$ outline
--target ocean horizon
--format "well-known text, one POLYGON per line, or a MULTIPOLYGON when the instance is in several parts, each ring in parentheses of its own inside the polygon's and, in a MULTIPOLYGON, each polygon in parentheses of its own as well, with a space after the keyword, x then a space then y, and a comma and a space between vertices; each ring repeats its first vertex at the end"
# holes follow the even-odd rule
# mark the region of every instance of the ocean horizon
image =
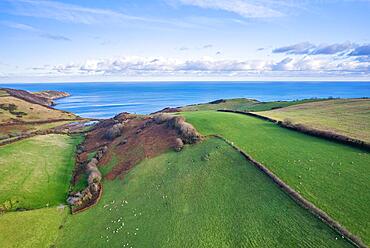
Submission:
POLYGON ((224 82, 219 81, 211 82, 199 82, 193 81, 191 82, 95 82, 90 83, 86 82, 82 83, 28 83, 0 84, 0 87, 5 87, 26 90, 34 92, 44 90, 55 90, 69 92, 71 96, 57 100, 55 108, 71 112, 83 117, 98 118, 108 118, 122 112, 127 112, 139 114, 148 114, 162 109, 166 107, 175 107, 200 103, 204 103, 219 99, 242 98, 249 98, 261 101, 278 101, 295 100, 313 98, 353 98, 370 97, 370 82, 347 81, 335 82, 331 81, 323 82, 314 81, 310 82, 306 81, 273 82, 269 81, 242 82, 238 81, 224 82))

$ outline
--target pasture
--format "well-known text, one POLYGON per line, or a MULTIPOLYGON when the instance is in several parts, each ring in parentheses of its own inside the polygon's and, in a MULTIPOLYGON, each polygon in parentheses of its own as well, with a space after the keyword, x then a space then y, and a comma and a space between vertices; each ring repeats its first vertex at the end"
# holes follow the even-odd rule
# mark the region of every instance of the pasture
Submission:
POLYGON ((52 247, 57 237, 60 228, 68 213, 67 208, 44 208, 35 210, 18 212, 13 212, 2 214, 0 214, 0 247, 8 248, 13 247, 21 248, 42 247, 52 247))
POLYGON ((209 247, 351 247, 347 241, 307 211, 300 207, 263 174, 243 158, 237 151, 220 139, 210 138, 197 145, 187 146, 180 152, 171 151, 151 159, 144 160, 130 171, 123 179, 105 180, 103 197, 97 205, 86 211, 68 217, 56 243, 56 247, 209 247))
POLYGON ((330 215, 353 233, 361 237, 365 243, 370 244, 370 227, 369 223, 370 215, 369 207, 370 199, 370 173, 370 154, 362 150, 303 134, 280 127, 273 123, 245 115, 210 111, 194 112, 182 113, 190 123, 194 125, 198 131, 205 135, 216 134, 221 135, 249 154, 255 159, 263 164, 289 185, 310 201, 330 215))
POLYGON ((226 99, 221 101, 217 101, 209 103, 197 104, 186 106, 180 108, 181 111, 195 111, 216 110, 223 109, 230 110, 250 112, 251 111, 263 111, 285 107, 304 103, 311 102, 321 101, 323 99, 309 99, 290 101, 280 101, 262 102, 252 99, 240 98, 235 99, 226 99))
POLYGON ((5 210, 26 209, 31 209, 57 205, 65 202, 75 160, 74 155, 76 145, 82 141, 82 136, 72 136, 51 134, 49 135, 37 136, 0 147, 0 207, 5 210))
POLYGON ((326 131, 329 131, 344 135, 370 143, 370 99, 337 99, 325 101, 315 102, 292 106, 285 108, 273 110, 272 111, 260 112, 257 114, 268 117, 273 119, 282 121, 287 119, 296 124, 302 124, 308 127, 326 131))

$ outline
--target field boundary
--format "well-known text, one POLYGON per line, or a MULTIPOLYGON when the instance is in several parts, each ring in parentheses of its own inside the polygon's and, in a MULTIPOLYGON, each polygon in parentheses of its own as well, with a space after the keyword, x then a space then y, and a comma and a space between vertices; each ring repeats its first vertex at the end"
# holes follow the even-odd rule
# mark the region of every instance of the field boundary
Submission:
POLYGON ((298 204, 310 212, 332 228, 334 230, 344 237, 349 241, 356 246, 360 248, 367 248, 367 245, 357 236, 353 234, 348 230, 333 219, 325 212, 306 199, 282 180, 266 167, 264 165, 257 161, 251 156, 242 150, 238 147, 232 142, 220 135, 210 135, 207 137, 213 137, 218 138, 224 141, 240 153, 244 158, 250 162, 266 175, 278 186, 286 193, 298 204))
POLYGON ((103 183, 100 183, 100 188, 98 196, 93 200, 92 204, 90 204, 87 206, 80 209, 74 210, 73 209, 72 207, 71 209, 72 216, 73 215, 80 213, 93 207, 99 203, 101 199, 103 192, 103 183))
POLYGON ((64 132, 60 132, 53 130, 44 130, 42 131, 36 131, 32 133, 24 135, 20 135, 13 138, 9 140, 10 139, 3 140, 5 141, 0 141, 0 146, 4 146, 9 144, 14 143, 21 140, 37 136, 53 134, 70 135, 69 133, 64 132))
POLYGON ((322 138, 331 141, 347 145, 365 150, 370 151, 370 144, 364 141, 357 139, 352 138, 347 136, 335 133, 307 127, 301 124, 287 124, 283 122, 264 116, 254 113, 250 112, 246 112, 230 110, 216 110, 219 112, 226 112, 246 115, 261 119, 267 121, 274 123, 281 127, 302 133, 312 136, 322 138))
POLYGON ((23 125, 38 124, 45 124, 57 122, 66 121, 80 121, 86 119, 84 118, 81 117, 77 118, 73 118, 69 119, 65 118, 53 119, 46 120, 32 121, 20 121, 8 123, 0 123, 0 127, 3 126, 23 125))

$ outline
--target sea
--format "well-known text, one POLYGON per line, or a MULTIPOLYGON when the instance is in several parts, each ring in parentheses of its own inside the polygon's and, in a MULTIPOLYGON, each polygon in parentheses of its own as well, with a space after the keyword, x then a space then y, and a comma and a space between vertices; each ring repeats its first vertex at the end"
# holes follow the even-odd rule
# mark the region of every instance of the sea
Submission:
POLYGON ((166 107, 174 107, 207 102, 219 99, 242 98, 250 98, 262 101, 291 100, 314 98, 351 98, 370 97, 370 82, 300 82, 295 82, 134 82, 64 83, 32 83, 0 84, 0 87, 6 87, 26 90, 34 92, 44 90, 55 90, 68 92, 72 96, 56 100, 57 104, 55 108, 72 112, 82 117, 99 118, 108 118, 122 112, 127 112, 141 114, 148 114, 162 109, 166 107))

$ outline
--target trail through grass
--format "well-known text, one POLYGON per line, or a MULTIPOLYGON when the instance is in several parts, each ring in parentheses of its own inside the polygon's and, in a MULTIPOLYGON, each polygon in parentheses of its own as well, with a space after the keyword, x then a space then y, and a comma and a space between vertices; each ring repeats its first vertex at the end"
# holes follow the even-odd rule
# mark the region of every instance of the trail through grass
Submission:
POLYGON ((257 169, 246 161, 237 151, 220 139, 213 138, 196 145, 186 148, 180 152, 169 152, 152 159, 144 161, 131 170, 124 180, 104 181, 104 194, 98 205, 84 212, 69 217, 57 242, 57 247, 195 247, 335 247, 346 247, 351 246, 336 233, 310 213, 299 206, 257 169))
POLYGON ((361 150, 282 128, 272 123, 256 118, 238 114, 209 111, 195 112, 183 113, 187 121, 191 123, 204 135, 219 134, 231 141, 255 159, 265 165, 284 181, 307 199, 326 212, 355 234, 361 237, 365 243, 370 244, 370 166, 370 153, 361 150))

